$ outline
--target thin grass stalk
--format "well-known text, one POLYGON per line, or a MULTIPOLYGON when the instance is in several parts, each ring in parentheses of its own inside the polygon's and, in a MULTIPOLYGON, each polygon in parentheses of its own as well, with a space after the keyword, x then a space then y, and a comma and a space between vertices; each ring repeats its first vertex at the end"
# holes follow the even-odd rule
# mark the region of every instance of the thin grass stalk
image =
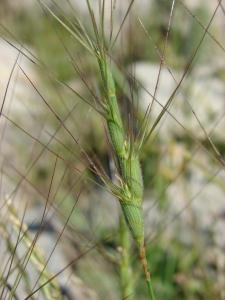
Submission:
MULTIPOLYGON (((16 253, 15 255, 15 267, 11 270, 10 274, 13 273, 13 272, 15 268, 19 270, 20 274, 22 274, 24 283, 25 283, 26 290, 29 294, 31 291, 31 287, 30 283, 29 276, 23 268, 22 264, 20 263, 20 259, 18 255, 16 253)), ((5 239, 7 243, 7 248, 8 246, 9 253, 13 253, 14 249, 14 246, 12 242, 11 241, 10 237, 8 235, 7 239, 5 239)), ((3 280, 5 279, 1 277, 1 280, 3 280)), ((33 296, 31 299, 32 300, 34 300, 33 296)), ((8 282, 4 282, 5 285, 8 282)), ((0 283, 0 288, 1 286, 1 281, 0 283)))
MULTIPOLYGON (((43 293, 45 297, 45 299, 62 299, 62 297, 59 284, 56 280, 50 282, 50 284, 44 287, 43 288, 43 293)), ((41 272, 43 269, 45 265, 45 260, 42 253, 39 248, 36 246, 32 249, 32 255, 31 253, 30 259, 37 271, 41 272)), ((15 209, 11 203, 12 202, 8 201, 7 204, 9 215, 11 222, 10 222, 13 226, 13 228, 17 234, 21 225, 16 213, 15 209)), ((22 228, 21 232, 23 236, 23 242, 26 247, 30 250, 30 248, 32 244, 32 240, 28 234, 26 225, 24 224, 22 228)), ((17 277, 10 293, 9 299, 12 300, 14 296, 20 280, 20 277, 17 277)), ((50 278, 52 276, 51 275, 46 268, 42 274, 42 278, 40 278, 40 283, 44 282, 50 278)))

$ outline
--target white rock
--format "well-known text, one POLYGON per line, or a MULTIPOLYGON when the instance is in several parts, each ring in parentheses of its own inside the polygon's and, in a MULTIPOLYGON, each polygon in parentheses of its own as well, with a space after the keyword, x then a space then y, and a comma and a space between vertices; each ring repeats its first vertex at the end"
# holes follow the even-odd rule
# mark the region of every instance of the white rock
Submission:
MULTIPOLYGON (((27 113, 27 107, 32 108, 34 102, 30 100, 33 96, 34 90, 29 83, 29 82, 19 68, 18 65, 22 68, 32 81, 35 85, 37 81, 36 73, 32 63, 26 58, 21 54, 18 59, 17 64, 15 68, 9 85, 3 110, 3 113, 10 110, 10 114, 23 115, 23 118, 27 113)), ((0 91, 0 96, 2 102, 13 66, 18 56, 19 51, 14 48, 5 41, 1 40, 0 43, 0 64, 1 68, 0 81, 1 90, 0 91)), ((20 45, 13 43, 20 50, 20 45)), ((26 51, 22 48, 21 51, 26 51)))
MULTIPOLYGON (((207 73, 200 76, 197 74, 201 74, 201 70, 197 70, 189 79, 185 79, 174 98, 169 110, 173 117, 166 113, 166 118, 162 119, 161 125, 160 134, 165 140, 175 135, 187 135, 187 131, 181 127, 184 126, 193 135, 198 138, 204 138, 204 133, 190 108, 192 108, 208 134, 221 117, 225 110, 225 104, 224 100, 225 92, 225 88, 224 83, 220 80, 207 73), (179 121, 182 125, 178 124, 179 121)), ((140 98, 139 96, 140 105, 143 109, 144 112, 152 101, 157 80, 159 66, 150 63, 140 62, 134 66, 137 80, 145 87, 141 89, 140 98)), ((163 67, 161 71, 160 79, 156 95, 156 100, 153 105, 152 111, 150 117, 152 123, 157 117, 162 109, 165 105, 175 89, 177 85, 167 68, 163 67)), ((222 122, 216 126, 213 136, 218 140, 224 141, 224 139, 222 122)), ((180 80, 182 73, 172 70, 171 71, 177 82, 180 80)))

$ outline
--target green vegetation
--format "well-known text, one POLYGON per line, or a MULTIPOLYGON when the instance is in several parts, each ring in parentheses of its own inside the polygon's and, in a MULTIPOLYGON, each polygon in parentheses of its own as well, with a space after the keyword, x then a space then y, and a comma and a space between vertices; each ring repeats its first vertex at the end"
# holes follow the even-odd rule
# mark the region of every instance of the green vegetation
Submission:
MULTIPOLYGON (((38 299, 40 293, 43 299, 66 299, 64 284, 60 274, 69 270, 72 279, 71 290, 77 292, 88 289, 87 296, 74 296, 82 299, 197 300, 222 300, 223 269, 218 261, 221 249, 218 245, 210 221, 201 223, 201 210, 192 205, 196 198, 204 208, 204 199, 223 194, 225 189, 222 177, 216 177, 224 167, 224 157, 225 142, 219 138, 211 138, 211 131, 205 129, 196 103, 189 102, 189 97, 199 93, 198 99, 205 97, 198 90, 191 93, 195 78, 191 73, 195 68, 205 66, 211 49, 218 48, 224 53, 215 28, 207 28, 212 13, 206 4, 189 10, 183 1, 154 1, 147 12, 140 12, 133 1, 127 3, 125 11, 120 12, 120 5, 115 1, 98 1, 96 8, 94 1, 87 0, 84 12, 67 0, 64 5, 53 1, 43 1, 35 1, 35 6, 11 11, 3 17, 1 33, 6 45, 8 40, 21 52, 12 70, 14 75, 17 71, 32 91, 26 115, 21 118, 10 113, 9 93, 6 87, 6 108, 3 102, 1 118, 10 124, 6 130, 1 129, 3 151, 8 138, 13 160, 9 160, 2 150, 3 158, 1 178, 2 218, 0 225, 5 261, 0 277, 0 298, 11 299, 31 299, 38 299), (155 89, 143 86, 135 68, 140 63, 157 67, 159 72, 152 81, 155 89), (160 79, 165 70, 175 82, 175 88, 162 100, 161 90, 169 83, 160 79), (52 260, 58 247, 67 262, 56 271, 52 271, 52 260), (52 248, 45 251, 41 249, 41 238, 47 231, 49 240, 54 237, 52 248), (33 66, 35 77, 28 73, 20 60, 33 66), (187 122, 192 116, 199 129, 193 131, 187 122), (147 108, 144 103, 144 94, 148 94, 149 102, 147 108), (183 109, 184 115, 180 114, 179 107, 183 109), (27 143, 19 136, 26 136, 27 143), (168 126, 166 133, 160 131, 168 126)), ((202 104, 202 111, 208 114, 213 127, 222 117, 214 111, 205 112, 202 104)), ((213 78, 224 80, 220 65, 213 78)), ((206 72, 200 68, 200 77, 206 72)), ((149 77, 147 70, 143 77, 149 77)))

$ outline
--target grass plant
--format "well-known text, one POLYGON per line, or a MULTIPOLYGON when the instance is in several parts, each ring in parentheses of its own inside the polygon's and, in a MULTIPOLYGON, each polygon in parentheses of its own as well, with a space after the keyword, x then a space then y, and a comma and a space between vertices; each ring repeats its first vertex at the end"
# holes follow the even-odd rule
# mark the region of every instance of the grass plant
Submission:
MULTIPOLYGON (((167 259, 164 249, 153 247, 153 255, 148 244, 155 241, 166 228, 185 210, 195 197, 194 195, 183 209, 177 212, 171 220, 161 220, 157 233, 153 232, 150 240, 146 235, 144 225, 147 212, 143 210, 143 200, 146 192, 144 183, 149 180, 142 177, 148 174, 153 182, 158 175, 157 182, 161 182, 159 197, 166 192, 170 184, 186 171, 194 155, 185 152, 186 161, 172 180, 162 176, 145 166, 142 168, 141 160, 144 156, 145 146, 151 147, 157 137, 165 119, 170 117, 184 132, 193 145, 197 145, 196 152, 200 149, 209 157, 211 163, 217 167, 215 172, 205 171, 207 179, 204 187, 213 181, 225 164, 222 152, 206 130, 187 99, 187 105, 204 136, 203 141, 185 127, 171 109, 175 98, 179 93, 186 78, 191 74, 193 65, 206 37, 215 43, 224 52, 224 47, 209 30, 219 8, 223 10, 222 0, 218 1, 206 25, 189 10, 182 0, 167 2, 162 10, 163 17, 168 16, 167 22, 163 19, 162 34, 164 34, 162 48, 154 40, 158 33, 152 38, 143 18, 131 14, 136 0, 129 1, 118 28, 114 28, 114 16, 117 5, 116 1, 99 0, 97 11, 93 1, 85 0, 88 14, 87 25, 69 0, 65 1, 72 14, 65 13, 59 2, 53 1, 36 0, 36 3, 44 16, 44 25, 49 26, 48 32, 54 31, 54 41, 58 40, 60 48, 57 52, 66 54, 60 64, 64 66, 64 58, 69 64, 69 70, 56 67, 56 74, 49 69, 45 62, 24 45, 6 26, 1 26, 5 33, 3 40, 16 50, 18 54, 11 71, 2 102, 0 117, 11 124, 22 134, 34 142, 34 147, 26 168, 22 171, 5 158, 2 168, 6 166, 15 173, 6 175, 16 181, 14 188, 1 206, 6 213, 11 232, 16 236, 16 243, 11 240, 8 224, 0 221, 1 234, 7 245, 8 258, 0 278, 0 299, 20 299, 17 292, 22 281, 24 281, 27 295, 24 299, 37 299, 41 295, 45 300, 70 298, 58 281, 58 276, 70 267, 72 273, 79 261, 92 251, 99 250, 102 259, 110 262, 111 269, 115 266, 118 277, 121 299, 141 299, 145 297, 150 300, 162 299, 167 292, 167 285, 157 284, 154 272, 158 274, 156 265, 157 254, 162 252, 166 264, 164 277, 169 279, 168 295, 172 295, 170 299, 179 299, 180 294, 170 290, 175 285, 173 276, 180 266, 175 258, 169 253, 171 260, 167 259), (83 194, 87 197, 93 197, 92 192, 83 192, 83 186, 87 183, 87 189, 99 188, 116 199, 119 204, 117 239, 110 246, 110 253, 104 251, 102 244, 109 242, 111 235, 101 241, 96 232, 91 229, 92 236, 87 237, 87 227, 82 224, 84 217, 76 218, 73 213, 76 209, 81 214, 82 209, 77 209, 83 194), (59 125, 53 134, 41 126, 39 133, 36 137, 36 128, 31 132, 9 116, 5 107, 10 85, 16 67, 44 106, 46 114, 45 123, 49 122, 50 117, 59 125), (129 36, 129 31, 126 27, 132 16, 144 37, 144 44, 153 43, 149 56, 155 55, 159 61, 159 69, 153 93, 147 90, 142 85, 121 61, 124 57, 116 48, 120 37, 129 36), (105 138, 103 143, 108 150, 109 162, 113 162, 113 175, 109 173, 103 162, 76 135, 80 125, 73 115, 74 110, 81 102, 85 112, 98 116, 94 120, 100 124, 100 136, 105 138), (35 195, 44 202, 44 208, 37 233, 32 237, 28 226, 24 223, 25 211, 22 220, 18 215, 13 199, 24 182, 35 191, 35 195), (190 32, 187 40, 189 44, 182 50, 182 45, 176 45, 185 40, 179 31, 172 40, 179 40, 173 47, 170 38, 177 1, 183 7, 194 23, 191 28, 201 29, 196 33, 193 46, 190 32), (48 269, 48 264, 59 242, 64 238, 65 233, 70 248, 77 247, 79 253, 71 258, 67 265, 53 275, 48 269), (53 220, 56 214, 63 222, 58 230, 54 225, 52 231, 58 234, 55 245, 46 260, 37 243, 44 228, 46 219, 53 220), (157 96, 160 83, 160 75, 164 66, 171 75, 176 86, 162 106, 157 96), (52 175, 46 167, 52 162, 47 157, 44 161, 46 168, 39 172, 48 187, 47 194, 42 182, 33 185, 30 173, 40 158, 45 153, 54 158, 52 175), (32 79, 20 63, 20 57, 25 58, 42 72, 51 85, 47 85, 47 92, 32 79), (189 58, 185 63, 184 70, 179 80, 173 75, 166 57, 168 48, 174 50, 173 57, 179 54, 179 62, 174 62, 175 67, 188 53, 189 58), (136 88, 145 90, 149 95, 151 102, 143 114, 138 107, 139 95, 134 93, 136 88), (84 88, 84 94, 63 79, 72 77, 74 70, 79 81, 84 88), (29 262, 39 275, 35 284, 31 283, 26 268, 29 262), (140 291, 138 280, 144 278, 147 292, 140 291), (61 94, 65 89, 71 93, 70 101, 66 102, 61 94), (26 250, 22 259, 17 253, 22 243, 26 250), (160 107, 159 113, 153 118, 153 110, 156 106, 160 107), (67 200, 71 209, 64 211, 63 206, 67 200), (17 41, 17 45, 7 39, 7 35, 17 41), (110 8, 110 17, 107 21, 107 4, 110 8), (36 145, 42 149, 35 157, 36 145), (9 283, 12 276, 16 276, 13 285, 9 283), (80 59, 80 54, 87 58, 87 62, 80 59), (42 137, 49 138, 47 143, 42 141, 42 137), (72 46, 72 50, 68 48, 65 40, 72 46), (61 178, 56 171, 63 170, 61 178), (83 233, 77 233, 76 224, 83 233), (77 58, 71 51, 78 51, 77 58), (59 107, 56 103, 55 98, 59 99, 59 107), (54 93, 48 92, 52 86, 54 93), (51 209, 55 213, 49 217, 51 209), (62 189, 66 196, 59 193, 62 189), (67 138, 73 141, 67 144, 67 138), (58 147, 52 147, 53 141, 58 147), (142 276, 139 272, 139 266, 142 271, 142 276), (124 105, 120 99, 126 100, 124 105), (150 263, 153 267, 150 273, 150 263), (77 102, 72 101, 74 96, 77 102)), ((124 56, 126 61, 132 61, 132 50, 124 56)), ((7 127, 3 127, 1 141, 3 141, 7 127)), ((156 164, 149 156, 150 168, 156 164)), ((27 43, 33 35, 28 31, 27 43)), ((165 1, 160 1, 154 9, 158 8, 165 1)), ((218 296, 212 292, 211 299, 218 296)), ((177 275, 176 282, 182 281, 177 275)), ((160 204, 160 200, 150 208, 160 204)), ((27 32, 23 25, 21 30, 27 32)), ((37 118, 33 112, 32 119, 37 118)), ((144 49, 144 57, 148 51, 144 49)), ((157 152, 157 160, 161 157, 157 152)), ((156 183, 149 186, 157 187, 156 183)), ((158 32, 161 25, 157 25, 158 32)), ((191 261, 192 268, 195 262, 191 261)))

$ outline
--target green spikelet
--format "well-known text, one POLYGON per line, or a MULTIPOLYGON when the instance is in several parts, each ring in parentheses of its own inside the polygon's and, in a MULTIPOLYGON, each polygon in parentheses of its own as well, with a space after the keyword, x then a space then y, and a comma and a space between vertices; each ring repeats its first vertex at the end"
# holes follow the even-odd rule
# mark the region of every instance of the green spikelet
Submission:
POLYGON ((123 143, 124 145, 124 136, 122 132, 121 127, 116 123, 114 119, 110 118, 109 118, 107 122, 109 132, 111 140, 111 142, 117 154, 122 157, 123 156, 124 148, 123 143))
POLYGON ((121 166, 122 177, 126 185, 125 192, 125 199, 121 201, 121 206, 127 223, 130 229, 132 235, 137 244, 139 245, 143 242, 144 238, 144 227, 142 207, 143 187, 143 182, 141 169, 138 156, 133 152, 128 157, 119 162, 121 166))
POLYGON ((106 119, 109 132, 112 144, 115 152, 118 157, 123 157, 124 153, 124 144, 125 138, 124 129, 117 101, 116 94, 115 84, 112 75, 108 66, 103 60, 99 59, 99 64, 102 76, 103 81, 105 84, 105 90, 104 90, 107 103, 107 112, 106 119))
POLYGON ((128 226, 134 239, 139 246, 143 241, 144 237, 144 232, 143 215, 141 206, 136 206, 131 203, 128 203, 124 201, 122 201, 121 204, 122 209, 128 226))
POLYGON ((133 150, 132 153, 127 155, 129 156, 124 159, 120 159, 120 164, 122 175, 122 176, 124 180, 128 186, 132 199, 135 204, 137 204, 137 202, 140 202, 143 196, 143 182, 141 169, 138 155, 137 155, 133 150))

